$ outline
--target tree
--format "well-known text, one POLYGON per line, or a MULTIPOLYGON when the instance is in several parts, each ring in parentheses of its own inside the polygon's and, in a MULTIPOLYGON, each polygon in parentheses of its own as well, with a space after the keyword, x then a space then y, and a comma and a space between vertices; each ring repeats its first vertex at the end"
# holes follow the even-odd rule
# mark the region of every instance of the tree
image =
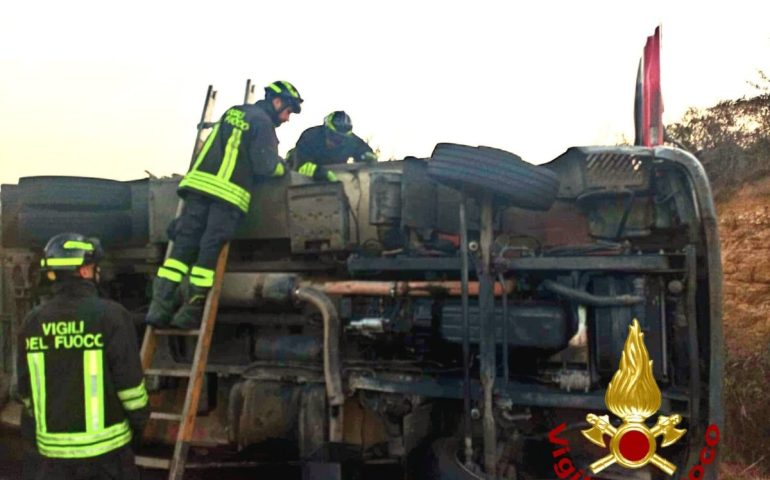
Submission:
POLYGON ((760 92, 754 97, 722 101, 714 106, 701 110, 690 108, 681 121, 667 127, 667 131, 672 139, 694 153, 702 161, 717 196, 724 195, 748 180, 753 180, 770 174, 770 80, 764 72, 758 71, 759 80, 755 82, 748 82, 760 92))

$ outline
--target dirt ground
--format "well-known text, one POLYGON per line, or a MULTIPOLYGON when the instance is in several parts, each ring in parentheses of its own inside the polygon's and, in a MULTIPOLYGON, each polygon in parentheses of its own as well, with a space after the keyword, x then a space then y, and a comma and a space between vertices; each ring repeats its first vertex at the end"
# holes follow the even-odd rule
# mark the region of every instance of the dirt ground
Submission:
POLYGON ((745 185, 732 195, 717 203, 722 250, 722 261, 724 273, 724 332, 727 352, 725 384, 726 428, 724 440, 722 479, 770 479, 770 449, 766 446, 770 435, 770 418, 767 414, 767 390, 770 385, 770 177, 745 185))

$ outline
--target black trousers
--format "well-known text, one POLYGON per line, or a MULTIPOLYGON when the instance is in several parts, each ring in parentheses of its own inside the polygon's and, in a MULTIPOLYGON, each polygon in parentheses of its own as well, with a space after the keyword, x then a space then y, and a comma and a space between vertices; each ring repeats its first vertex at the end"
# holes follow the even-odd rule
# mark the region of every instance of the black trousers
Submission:
POLYGON ((189 192, 185 195, 185 205, 182 213, 172 226, 169 233, 174 242, 170 257, 180 261, 190 266, 194 265, 213 270, 215 269, 218 256, 223 245, 232 238, 243 216, 242 212, 236 207, 208 197, 189 192))
POLYGON ((44 457, 38 469, 37 480, 140 480, 139 471, 134 462, 134 454, 129 446, 125 446, 94 458, 73 460, 55 459, 49 459, 44 457))

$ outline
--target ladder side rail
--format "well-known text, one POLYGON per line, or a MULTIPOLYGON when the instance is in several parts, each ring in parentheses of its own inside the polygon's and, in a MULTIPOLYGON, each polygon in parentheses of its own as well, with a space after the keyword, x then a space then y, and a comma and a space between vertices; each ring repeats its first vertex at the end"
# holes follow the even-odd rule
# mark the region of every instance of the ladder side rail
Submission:
POLYGON ((191 375, 189 381, 182 413, 182 422, 179 428, 169 475, 169 480, 182 480, 190 442, 193 434, 202 385, 214 328, 225 268, 229 251, 229 243, 226 243, 220 252, 216 267, 214 283, 204 306, 203 319, 193 359, 191 375))
MULTIPOLYGON (((204 131, 210 128, 211 121, 215 104, 217 91, 213 89, 213 85, 209 85, 207 89, 206 97, 197 128, 196 138, 190 163, 191 168, 202 148, 204 131)), ((140 352, 140 357, 143 370, 150 368, 157 345, 153 326, 147 324, 145 331, 140 352)), ((178 218, 181 214, 183 209, 184 201, 180 198, 178 202, 174 218, 178 218)), ((164 257, 164 261, 169 257, 173 247, 173 240, 169 239, 164 257)))

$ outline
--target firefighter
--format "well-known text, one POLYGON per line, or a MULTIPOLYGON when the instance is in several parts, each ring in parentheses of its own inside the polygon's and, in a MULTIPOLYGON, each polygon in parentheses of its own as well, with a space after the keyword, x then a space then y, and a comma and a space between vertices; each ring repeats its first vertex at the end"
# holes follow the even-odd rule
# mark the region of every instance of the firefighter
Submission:
POLYGON ((349 115, 343 111, 335 111, 326 116, 322 125, 309 128, 302 133, 295 147, 288 155, 294 167, 299 173, 317 180, 337 181, 336 174, 324 167, 334 164, 347 163, 348 159, 352 158, 354 162, 372 162, 377 161, 377 157, 369 145, 352 131, 352 121, 349 115))
POLYGON ((216 262, 221 248, 233 235, 244 214, 248 212, 252 191, 259 178, 284 176, 286 167, 277 150, 278 143, 275 128, 288 121, 292 113, 300 113, 303 100, 295 87, 287 81, 276 81, 265 87, 265 98, 252 105, 234 106, 227 110, 213 128, 194 163, 179 185, 178 194, 186 201, 182 214, 170 227, 173 246, 171 253, 160 268, 154 281, 152 301, 146 319, 146 323, 159 327, 170 325, 183 329, 196 328, 200 323, 206 296, 213 284, 216 262), (185 288, 179 288, 186 277, 185 288), (177 311, 181 296, 182 306, 177 311))
POLYGON ((26 408, 34 418, 36 444, 42 459, 36 476, 40 479, 137 479, 138 475, 131 446, 132 438, 139 439, 149 416, 147 392, 145 388, 137 344, 137 333, 128 311, 116 302, 99 298, 97 294, 98 262, 102 254, 99 241, 76 233, 62 233, 51 238, 45 246, 40 268, 52 283, 52 295, 50 299, 30 312, 24 320, 19 338, 17 365, 17 382, 19 395, 26 408))

